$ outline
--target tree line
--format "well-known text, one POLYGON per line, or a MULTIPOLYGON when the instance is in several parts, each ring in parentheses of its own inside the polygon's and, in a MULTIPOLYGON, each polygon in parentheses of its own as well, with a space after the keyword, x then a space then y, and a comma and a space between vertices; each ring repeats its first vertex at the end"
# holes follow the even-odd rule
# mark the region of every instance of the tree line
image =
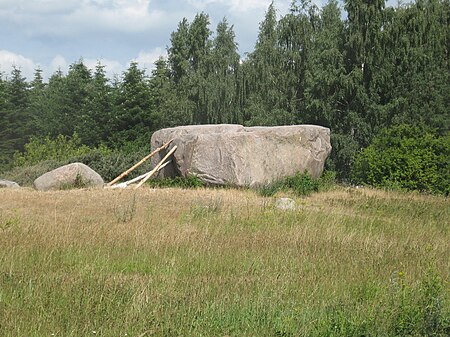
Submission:
POLYGON ((208 14, 200 13, 190 22, 184 18, 171 35, 166 58, 158 59, 150 75, 134 61, 121 76, 107 77, 104 64, 98 63, 94 70, 90 70, 81 59, 73 63, 66 74, 58 70, 45 82, 40 68, 36 69, 33 80, 27 81, 19 68, 13 67, 11 73, 0 75, 0 166, 7 167, 15 151, 22 151, 32 137, 78 136, 82 144, 92 147, 103 146, 116 149, 148 148, 151 134, 157 129, 187 124, 228 123, 255 125, 316 124, 331 128, 333 151, 328 166, 343 178, 348 177, 356 153, 370 145, 372 140, 382 129, 401 124, 410 124, 423 126, 443 136, 450 130, 449 95, 449 0, 418 0, 409 4, 386 7, 384 0, 346 0, 342 11, 337 0, 331 0, 321 8, 306 0, 293 0, 288 14, 279 18, 274 4, 270 4, 260 25, 254 50, 242 58, 239 53, 233 26, 224 18, 212 32, 208 14))

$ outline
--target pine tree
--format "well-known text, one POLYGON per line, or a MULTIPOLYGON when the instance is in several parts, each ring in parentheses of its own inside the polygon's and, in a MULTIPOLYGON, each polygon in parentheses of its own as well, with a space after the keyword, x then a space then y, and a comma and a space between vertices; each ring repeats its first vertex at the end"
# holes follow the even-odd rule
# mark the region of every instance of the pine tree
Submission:
MULTIPOLYGON (((190 98, 192 87, 192 82, 193 70, 191 64, 191 50, 190 25, 187 19, 185 17, 178 25, 177 31, 173 32, 171 35, 171 45, 168 49, 168 64, 170 69, 171 79, 175 88, 176 100, 174 115, 181 116, 183 121, 187 121, 187 124, 192 123, 194 114, 195 104, 190 98)), ((172 121, 171 124, 176 122, 172 121)))
POLYGON ((155 69, 152 71, 152 75, 149 82, 151 105, 151 110, 157 112, 159 124, 154 126, 154 129, 162 127, 173 127, 175 126, 189 124, 191 116, 186 113, 185 107, 189 105, 187 101, 186 103, 187 97, 181 97, 177 95, 175 85, 171 79, 168 62, 161 57, 155 63, 155 69))
MULTIPOLYGON (((65 77, 61 69, 58 69, 49 79, 45 92, 42 105, 45 108, 39 112, 36 122, 36 126, 39 134, 46 136, 55 137, 65 131, 63 106, 68 102, 66 98, 67 94, 65 86, 65 77)), ((65 135, 72 135, 68 131, 65 135)))
POLYGON ((392 87, 390 91, 390 105, 387 112, 388 120, 393 123, 422 123, 442 131, 450 129, 450 125, 448 93, 450 89, 448 55, 448 28, 449 6, 447 0, 428 0, 426 1, 416 1, 416 3, 392 9, 388 12, 386 28, 386 49, 388 53, 386 59, 393 65, 391 69, 392 87))
POLYGON ((189 24, 187 19, 183 17, 183 19, 178 25, 177 31, 173 32, 170 39, 171 45, 168 49, 168 61, 170 66, 171 72, 171 76, 176 85, 182 85, 182 79, 189 73, 190 69, 189 59, 190 55, 189 38, 189 24))
POLYGON ((306 92, 308 84, 307 81, 308 72, 313 69, 313 58, 317 40, 317 33, 320 28, 320 17, 317 7, 307 0, 300 1, 292 1, 290 13, 281 19, 279 23, 279 43, 281 51, 281 63, 283 67, 282 81, 279 86, 282 93, 283 100, 281 108, 287 112, 289 117, 285 123, 311 123, 311 117, 308 113, 308 99, 306 92))
POLYGON ((382 43, 382 31, 384 11, 384 4, 385 0, 345 0, 345 7, 348 13, 347 28, 347 34, 346 57, 348 61, 346 66, 349 80, 348 86, 350 89, 350 97, 347 99, 350 116, 354 116, 353 121, 352 134, 357 142, 363 146, 367 146, 370 141, 373 134, 377 132, 380 124, 379 105, 382 104, 378 90, 382 87, 383 82, 379 76, 379 70, 382 66, 384 55, 384 49, 382 43))
POLYGON ((8 138, 7 137, 10 127, 8 118, 7 107, 7 83, 3 76, 3 73, 0 72, 0 133, 0 173, 4 169, 11 160, 9 150, 8 138))
POLYGON ((83 113, 77 125, 76 131, 84 144, 91 146, 97 146, 101 143, 106 141, 110 134, 110 121, 112 117, 113 106, 112 89, 106 76, 105 66, 98 62, 95 69, 92 80, 86 84, 87 95, 83 103, 83 113))
POLYGON ((34 77, 30 85, 30 100, 28 109, 31 120, 32 133, 35 135, 39 135, 40 131, 39 126, 41 123, 41 118, 47 107, 46 94, 47 85, 44 82, 42 74, 42 68, 36 68, 34 73, 34 77))
POLYGON ((335 133, 349 132, 345 113, 346 105, 343 101, 344 96, 345 60, 343 53, 344 37, 344 25, 341 19, 341 12, 337 0, 331 0, 321 9, 320 21, 317 28, 313 42, 305 77, 305 99, 306 107, 305 111, 307 123, 316 124, 332 128, 335 133))
POLYGON ((30 100, 29 89, 29 85, 26 80, 22 75, 20 68, 14 67, 11 72, 11 77, 6 84, 6 111, 5 116, 6 126, 2 132, 2 136, 4 144, 5 153, 8 155, 12 155, 15 151, 21 151, 28 140, 32 133, 32 122, 29 113, 28 108, 30 100))
POLYGON ((128 69, 123 74, 123 79, 119 84, 116 103, 111 123, 111 134, 108 142, 114 147, 119 147, 128 146, 132 142, 136 143, 132 146, 140 147, 141 146, 147 147, 150 139, 151 133, 158 124, 153 111, 151 111, 151 101, 148 80, 143 69, 139 69, 137 62, 132 61, 128 69))
POLYGON ((196 15, 189 28, 189 57, 191 72, 189 75, 189 98, 194 105, 194 109, 192 119, 192 124, 203 124, 208 123, 211 112, 210 107, 210 98, 208 78, 211 71, 211 39, 210 41, 211 32, 209 28, 209 17, 206 13, 201 13, 196 15))
POLYGON ((280 79, 281 66, 280 62, 281 56, 278 47, 278 40, 276 10, 272 1, 267 11, 264 19, 260 24, 258 38, 254 52, 250 54, 247 61, 248 67, 246 74, 249 78, 248 82, 250 93, 246 105, 244 116, 244 120, 251 125, 272 125, 277 124, 276 116, 272 113, 280 100, 279 89, 277 83, 280 79))
POLYGON ((213 42, 212 59, 212 71, 208 81, 210 88, 210 112, 208 120, 209 123, 236 123, 240 120, 236 98, 236 77, 238 70, 240 57, 237 51, 237 44, 235 41, 235 34, 231 25, 231 28, 225 18, 217 25, 216 35, 213 42))

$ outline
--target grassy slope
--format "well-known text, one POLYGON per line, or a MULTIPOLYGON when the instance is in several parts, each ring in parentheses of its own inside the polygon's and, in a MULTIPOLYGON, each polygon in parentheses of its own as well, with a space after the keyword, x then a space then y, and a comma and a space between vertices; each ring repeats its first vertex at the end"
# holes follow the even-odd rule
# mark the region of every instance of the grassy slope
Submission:
POLYGON ((297 211, 281 211, 273 208, 273 199, 263 198, 250 191, 222 190, 188 190, 170 189, 154 190, 146 188, 139 191, 87 190, 39 193, 31 190, 0 190, 0 336, 149 336, 154 335, 179 336, 292 336, 377 336, 443 334, 449 331, 450 220, 450 201, 444 198, 368 190, 340 189, 297 200, 299 207, 297 211))

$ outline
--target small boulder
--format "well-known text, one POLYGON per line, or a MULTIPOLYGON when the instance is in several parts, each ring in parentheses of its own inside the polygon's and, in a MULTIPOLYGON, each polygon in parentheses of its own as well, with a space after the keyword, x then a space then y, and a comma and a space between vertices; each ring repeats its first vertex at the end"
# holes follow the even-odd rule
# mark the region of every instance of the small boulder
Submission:
POLYGON ((20 188, 20 187, 16 182, 0 179, 0 188, 20 188))
POLYGON ((296 204, 294 200, 290 198, 278 198, 275 203, 275 207, 282 210, 293 210, 296 208, 296 204))
POLYGON ((58 168, 52 171, 46 173, 36 179, 33 184, 35 189, 40 191, 57 190, 88 187, 103 186, 104 182, 102 178, 99 174, 83 163, 73 163, 58 168))

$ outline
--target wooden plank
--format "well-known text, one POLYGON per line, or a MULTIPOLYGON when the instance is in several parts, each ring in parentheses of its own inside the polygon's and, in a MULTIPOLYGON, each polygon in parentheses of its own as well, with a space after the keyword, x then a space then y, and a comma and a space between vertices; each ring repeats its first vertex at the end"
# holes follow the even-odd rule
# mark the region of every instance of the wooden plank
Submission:
POLYGON ((145 157, 140 161, 124 172, 107 184, 107 186, 110 186, 114 184, 121 179, 126 176, 131 172, 142 164, 147 160, 160 151, 166 148, 170 145, 173 140, 174 139, 172 139, 155 150, 145 157))
POLYGON ((140 182, 135 188, 136 189, 143 185, 153 174, 155 174, 168 158, 176 151, 177 147, 176 144, 166 155, 155 167, 152 171, 149 172, 146 177, 143 178, 140 182))
MULTIPOLYGON (((111 189, 122 188, 126 188, 127 186, 132 184, 144 178, 151 172, 148 172, 144 174, 125 182, 117 184, 110 186, 111 189)), ((169 161, 168 161, 159 167, 158 172, 164 168, 166 166, 172 162, 170 159, 169 161)))

